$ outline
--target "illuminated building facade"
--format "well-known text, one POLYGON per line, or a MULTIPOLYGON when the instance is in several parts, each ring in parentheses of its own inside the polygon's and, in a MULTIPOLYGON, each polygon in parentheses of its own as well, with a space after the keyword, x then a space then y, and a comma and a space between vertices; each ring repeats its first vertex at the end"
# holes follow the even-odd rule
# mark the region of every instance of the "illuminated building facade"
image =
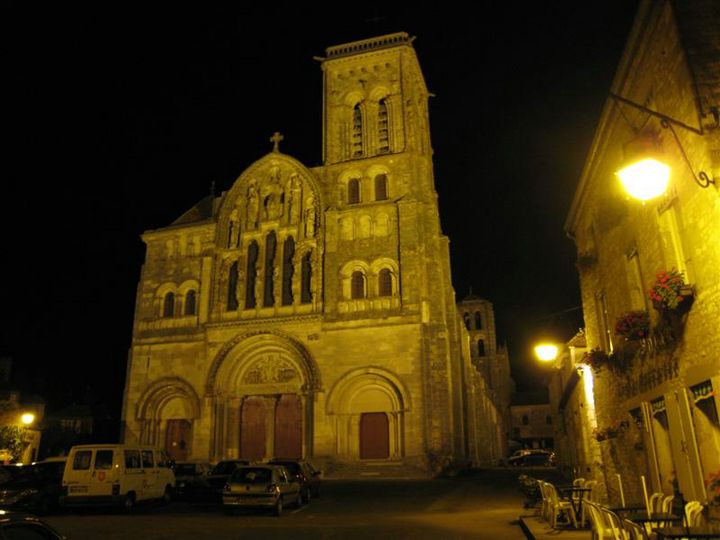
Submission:
POLYGON ((324 78, 323 166, 310 168, 280 151, 281 135, 272 136, 273 150, 247 168, 226 193, 205 199, 166 228, 144 232, 147 255, 140 280, 124 403, 124 438, 166 447, 176 459, 306 457, 330 470, 355 463, 389 462, 426 471, 474 460, 478 436, 468 428, 476 390, 463 326, 456 310, 450 272, 448 239, 441 231, 434 183, 428 112, 428 93, 410 37, 400 33, 328 48, 321 64, 324 78))
POLYGON ((717 395, 720 383, 720 195, 717 184, 720 168, 720 30, 720 16, 715 2, 642 1, 611 90, 614 96, 606 102, 565 227, 577 247, 588 351, 600 369, 595 371, 596 439, 600 445, 603 461, 593 473, 604 477, 610 499, 619 501, 617 475, 622 476, 626 500, 643 501, 640 475, 646 478, 649 491, 682 494, 686 500, 708 501, 706 484, 710 474, 720 470, 720 428, 717 395), (614 176, 623 158, 623 146, 644 133, 654 136, 672 170, 669 190, 664 195, 643 203, 627 199, 614 176), (693 178, 701 179, 700 170, 717 183, 703 188, 693 178), (674 286, 673 270, 682 273, 682 283, 674 286), (654 288, 661 296, 649 295, 654 288))

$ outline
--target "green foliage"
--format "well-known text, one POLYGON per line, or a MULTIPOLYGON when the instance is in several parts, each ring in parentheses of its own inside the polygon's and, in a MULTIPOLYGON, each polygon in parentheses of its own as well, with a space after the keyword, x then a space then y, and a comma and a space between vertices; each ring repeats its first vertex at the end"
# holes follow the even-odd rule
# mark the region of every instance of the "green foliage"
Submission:
POLYGON ((0 426, 0 449, 7 450, 14 460, 20 459, 24 446, 23 441, 23 436, 25 432, 25 428, 14 425, 6 425, 4 426, 0 426))
POLYGON ((662 271, 656 274, 656 281, 649 293, 649 297, 652 302, 655 309, 659 311, 668 310, 674 310, 687 298, 682 293, 682 289, 686 286, 682 273, 673 268, 668 271, 662 271))
POLYGON ((631 341, 643 339, 649 336, 650 328, 650 321, 649 314, 646 310, 628 311, 617 319, 615 327, 615 334, 626 339, 631 341))

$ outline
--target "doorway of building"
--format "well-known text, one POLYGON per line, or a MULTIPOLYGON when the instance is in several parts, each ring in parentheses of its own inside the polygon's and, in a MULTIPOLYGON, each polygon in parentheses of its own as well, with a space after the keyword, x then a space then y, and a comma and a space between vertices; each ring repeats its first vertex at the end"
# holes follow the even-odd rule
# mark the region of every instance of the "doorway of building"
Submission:
POLYGON ((297 395, 291 394, 284 394, 278 400, 275 411, 275 422, 274 453, 276 458, 297 459, 302 459, 302 423, 301 400, 297 395))
POLYGON ((167 421, 166 432, 166 441, 165 448, 171 458, 176 461, 186 461, 190 455, 192 435, 192 425, 190 421, 182 419, 172 419, 167 421))
POLYGON ((389 423, 386 413, 362 413, 360 420, 360 459, 387 459, 389 456, 389 423))
POLYGON ((262 398, 257 396, 246 398, 243 402, 241 413, 240 457, 252 461, 260 461, 266 458, 266 409, 262 398))

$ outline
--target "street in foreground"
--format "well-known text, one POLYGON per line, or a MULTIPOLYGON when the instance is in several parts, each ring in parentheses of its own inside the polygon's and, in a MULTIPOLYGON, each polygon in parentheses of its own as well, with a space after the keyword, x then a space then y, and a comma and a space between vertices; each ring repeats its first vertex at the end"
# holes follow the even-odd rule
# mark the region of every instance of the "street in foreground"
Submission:
POLYGON ((71 540, 97 539, 118 540, 122 539, 177 540, 208 538, 221 540, 239 538, 340 538, 344 540, 356 538, 373 538, 452 539, 456 538, 493 539, 525 539, 516 521, 522 509, 523 498, 517 487, 516 474, 508 472, 498 477, 479 476, 436 480, 386 480, 326 481, 322 497, 299 509, 288 509, 279 519, 269 513, 242 511, 226 517, 219 506, 174 502, 167 506, 139 508, 131 515, 108 511, 76 512, 50 516, 46 520, 71 540))

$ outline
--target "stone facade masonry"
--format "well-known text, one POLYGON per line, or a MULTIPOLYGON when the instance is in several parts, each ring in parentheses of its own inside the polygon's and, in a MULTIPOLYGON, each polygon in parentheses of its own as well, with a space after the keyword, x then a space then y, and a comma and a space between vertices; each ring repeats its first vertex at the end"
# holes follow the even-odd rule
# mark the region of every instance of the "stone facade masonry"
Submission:
POLYGON ((720 79, 707 76, 705 70, 716 69, 720 55, 720 22, 714 9, 697 16, 703 3, 678 2, 676 11, 668 1, 642 2, 611 90, 618 98, 607 99, 565 228, 576 243, 588 350, 598 348, 626 359, 630 366, 623 370, 602 369, 594 374, 598 430, 620 426, 619 434, 599 442, 603 459, 595 472, 607 487, 610 500, 619 502, 617 475, 621 475, 626 501, 642 502, 640 476, 645 476, 649 491, 660 491, 706 502, 708 474, 720 471, 720 427, 717 417, 720 360, 720 194, 718 190, 720 134, 717 99, 720 79), (614 176, 623 158, 623 146, 640 133, 655 135, 673 172, 668 194, 643 204, 626 198, 614 176), (674 268, 683 272, 686 282, 694 287, 694 300, 688 312, 670 317, 655 309, 647 294, 659 272, 674 268), (649 311, 652 331, 646 339, 631 343, 614 333, 617 318, 633 309, 649 311), (692 178, 703 170, 716 184, 703 189, 692 178), (683 47, 687 39, 709 48, 701 50, 683 47), (674 139, 672 130, 661 125, 662 118, 668 120, 680 143, 674 139), (705 87, 698 91, 697 80, 704 80, 705 87))
POLYGON ((328 471, 368 460, 394 462, 428 471, 498 460, 505 432, 484 378, 471 362, 467 333, 457 313, 451 279, 448 238, 441 231, 433 174, 427 105, 428 94, 410 38, 404 33, 329 48, 321 64, 324 76, 324 165, 310 169, 280 151, 281 135, 273 136, 274 150, 248 167, 226 193, 201 202, 168 227, 143 233, 147 254, 138 289, 134 330, 124 402, 124 439, 163 446, 177 459, 201 459, 307 457, 328 471))

